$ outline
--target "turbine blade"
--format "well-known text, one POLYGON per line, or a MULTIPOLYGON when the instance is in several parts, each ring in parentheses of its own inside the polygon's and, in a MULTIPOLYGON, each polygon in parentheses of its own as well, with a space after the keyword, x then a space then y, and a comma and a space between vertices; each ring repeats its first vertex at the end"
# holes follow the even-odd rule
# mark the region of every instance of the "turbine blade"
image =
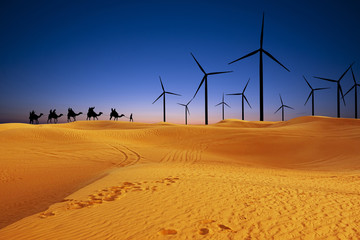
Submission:
POLYGON ((201 70, 205 75, 207 73, 205 71, 196 59, 192 53, 191 54, 192 56, 201 70))
POLYGON ((161 83, 162 89, 165 93, 165 90, 160 76, 159 77, 161 83))
POLYGON ((250 108, 252 108, 250 104, 245 95, 243 95, 243 96, 250 108))
POLYGON ((234 72, 232 71, 226 71, 222 72, 215 72, 209 73, 206 75, 211 75, 220 74, 234 72))
POLYGON ((309 83, 305 77, 304 75, 303 77, 304 79, 310 88, 313 89, 311 85, 309 83))
POLYGON ((259 49, 257 50, 256 50, 246 55, 231 62, 228 64, 231 64, 238 61, 253 55, 257 53, 257 52, 261 50, 259 49))
POLYGON ((192 102, 193 98, 186 104, 186 106, 190 104, 192 102))
POLYGON ((338 82, 336 80, 325 78, 313 76, 315 78, 327 81, 334 82, 338 82))
POLYGON ((357 84, 355 79, 355 75, 354 75, 352 67, 351 66, 351 71, 353 79, 355 84, 357 84))
POLYGON ((355 63, 352 63, 342 75, 339 79, 338 81, 340 81, 348 71, 351 67, 352 69, 352 65, 355 63))
POLYGON ((227 107, 231 108, 228 104, 224 102, 224 103, 227 107))
POLYGON ((275 114, 284 106, 282 106, 278 108, 274 113, 275 114))
POLYGON ((318 90, 331 89, 328 87, 324 88, 316 88, 313 90, 318 90))
POLYGON ((151 104, 154 104, 159 98, 165 94, 165 92, 164 92, 151 104))
POLYGON ((218 106, 222 104, 222 102, 217 104, 214 106, 218 106))
POLYGON ((281 102, 282 106, 283 105, 283 101, 280 94, 279 94, 281 102))
POLYGON ((188 107, 186 107, 188 113, 190 116, 190 112, 188 107))
POLYGON ((344 97, 353 89, 356 85, 353 85, 344 95, 344 97))
POLYGON ((185 104, 177 103, 178 104, 182 106, 186 106, 185 107, 187 106, 185 104))
POLYGON ((263 11, 262 25, 261 31, 260 46, 261 50, 262 49, 263 43, 263 37, 264 23, 264 13, 263 11))
POLYGON ((304 105, 306 105, 306 104, 313 93, 313 90, 312 90, 309 95, 304 105))
POLYGON ((294 110, 295 109, 289 106, 285 105, 283 106, 294 110))
POLYGON ((242 95, 242 93, 233 93, 231 94, 225 94, 228 95, 242 95))
POLYGON ((180 96, 182 95, 170 92, 165 92, 166 94, 170 94, 180 96))
POLYGON ((198 89, 197 89, 196 93, 195 93, 193 98, 195 98, 195 97, 203 83, 205 79, 206 75, 205 75, 202 80, 200 84, 199 85, 198 89))
POLYGON ((339 82, 340 93, 341 93, 344 104, 346 107, 346 105, 345 101, 344 96, 341 85, 340 84, 339 82))
POLYGON ((269 53, 267 51, 263 50, 264 53, 269 57, 280 65, 284 68, 289 72, 291 71, 288 69, 282 64, 274 57, 269 53))
POLYGON ((243 90, 243 94, 244 93, 247 87, 250 80, 250 77, 249 79, 243 90))

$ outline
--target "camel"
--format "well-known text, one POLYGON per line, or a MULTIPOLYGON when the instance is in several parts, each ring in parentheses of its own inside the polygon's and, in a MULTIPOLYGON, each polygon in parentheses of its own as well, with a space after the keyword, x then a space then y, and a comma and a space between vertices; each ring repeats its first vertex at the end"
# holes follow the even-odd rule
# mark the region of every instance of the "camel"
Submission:
POLYGON ((116 109, 111 108, 110 119, 111 120, 113 116, 115 121, 116 120, 117 122, 118 118, 124 117, 122 116, 126 116, 123 114, 119 115, 116 110, 116 109))
POLYGON ((34 109, 31 113, 30 111, 29 121, 30 119, 30 124, 34 124, 34 120, 36 124, 40 124, 39 123, 38 119, 44 114, 42 113, 39 114, 41 115, 36 115, 34 109))
POLYGON ((48 117, 47 123, 49 123, 49 120, 51 124, 52 123, 52 119, 54 119, 54 123, 57 123, 58 122, 58 118, 62 116, 63 116, 63 114, 57 115, 56 113, 56 109, 53 110, 51 109, 49 114, 48 117))
POLYGON ((92 117, 94 121, 96 117, 97 121, 98 120, 98 116, 102 115, 104 113, 100 112, 97 114, 98 113, 94 112, 94 108, 96 107, 89 107, 87 115, 87 119, 85 120, 91 120, 91 116, 92 117))
POLYGON ((67 122, 71 122, 71 118, 73 118, 73 121, 76 121, 76 116, 83 114, 81 113, 83 112, 75 113, 72 108, 68 108, 67 121, 67 122))

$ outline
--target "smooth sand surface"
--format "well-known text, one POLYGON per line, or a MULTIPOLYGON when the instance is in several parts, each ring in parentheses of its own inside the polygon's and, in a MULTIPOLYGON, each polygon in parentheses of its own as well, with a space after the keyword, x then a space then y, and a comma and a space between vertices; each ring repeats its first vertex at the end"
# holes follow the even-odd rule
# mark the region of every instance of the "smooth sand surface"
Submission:
POLYGON ((51 125, 0 124, 0 239, 360 239, 360 120, 319 117, 301 117, 284 122, 253 122, 230 119, 209 126, 183 125, 163 123, 149 124, 107 121, 81 121, 72 123, 51 125))

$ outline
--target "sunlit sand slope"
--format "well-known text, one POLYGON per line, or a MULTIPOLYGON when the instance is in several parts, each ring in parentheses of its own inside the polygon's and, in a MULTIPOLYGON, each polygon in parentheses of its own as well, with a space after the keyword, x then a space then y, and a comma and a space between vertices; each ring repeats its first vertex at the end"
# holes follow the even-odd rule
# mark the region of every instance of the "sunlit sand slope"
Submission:
POLYGON ((0 124, 0 203, 0 239, 255 239, 360 239, 360 233, 360 138, 360 124, 359 120, 318 117, 302 117, 285 122, 251 122, 235 120, 226 120, 210 126, 187 126, 172 124, 146 124, 103 121, 50 125, 0 124))

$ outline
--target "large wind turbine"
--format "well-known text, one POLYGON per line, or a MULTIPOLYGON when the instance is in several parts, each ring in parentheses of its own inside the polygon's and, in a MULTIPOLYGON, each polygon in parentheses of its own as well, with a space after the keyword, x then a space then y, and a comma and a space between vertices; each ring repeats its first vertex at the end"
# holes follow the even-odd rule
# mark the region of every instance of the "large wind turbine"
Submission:
POLYGON ((174 93, 165 91, 160 75, 159 77, 161 84, 161 86, 163 91, 162 94, 151 104, 154 104, 159 98, 163 96, 163 121, 166 122, 166 110, 165 105, 166 103, 165 98, 166 94, 170 94, 174 95, 181 96, 181 95, 174 93))
POLYGON ((251 79, 249 79, 242 92, 241 93, 225 94, 228 95, 241 95, 242 97, 242 120, 244 120, 244 98, 251 109, 251 106, 248 101, 245 95, 245 91, 247 87, 250 80, 251 79))
POLYGON ((185 107, 185 123, 187 126, 187 114, 191 115, 190 114, 190 110, 189 112, 188 106, 193 99, 191 99, 187 104, 183 104, 179 103, 178 104, 185 107))
POLYGON ((291 107, 283 104, 283 101, 280 94, 279 94, 281 102, 281 105, 274 114, 276 114, 281 108, 282 110, 282 121, 284 121, 284 110, 285 106, 287 108, 294 109, 291 107))
POLYGON ((328 79, 329 78, 315 77, 314 75, 314 79, 315 78, 328 81, 337 83, 337 117, 340 118, 340 92, 345 106, 345 101, 342 89, 340 83, 341 80, 348 71, 352 66, 355 63, 352 63, 347 69, 340 77, 338 80, 328 79))
POLYGON ((223 92, 222 100, 223 101, 214 106, 222 105, 222 120, 224 120, 224 107, 225 105, 230 108, 230 106, 225 102, 224 101, 224 94, 223 92))
POLYGON ((263 53, 264 53, 269 57, 280 65, 288 71, 290 72, 289 70, 267 51, 263 49, 263 40, 264 20, 264 14, 263 12, 262 24, 260 42, 260 48, 244 56, 229 63, 230 64, 231 64, 238 61, 253 55, 259 52, 260 57, 259 62, 260 62, 259 67, 259 71, 260 89, 260 121, 264 121, 264 110, 263 91, 263 53))
POLYGON ((192 56, 196 62, 200 69, 204 74, 204 76, 201 81, 197 90, 193 98, 195 97, 203 83, 205 83, 205 123, 207 126, 208 122, 208 92, 207 77, 210 75, 214 75, 218 74, 229 73, 233 71, 216 72, 206 73, 205 71, 196 59, 192 53, 191 54, 192 56))
POLYGON ((303 77, 304 79, 308 85, 311 89, 311 91, 304 105, 306 105, 306 104, 311 96, 312 96, 312 116, 314 116, 314 97, 315 91, 319 90, 330 89, 328 88, 314 88, 316 89, 312 88, 312 87, 309 83, 305 77, 304 75, 303 77))
POLYGON ((355 92, 355 116, 356 120, 358 118, 357 115, 358 115, 357 112, 357 87, 360 86, 360 84, 357 83, 355 79, 355 76, 353 72, 353 70, 351 67, 352 78, 353 76, 354 85, 345 93, 344 98, 353 88, 355 92))

